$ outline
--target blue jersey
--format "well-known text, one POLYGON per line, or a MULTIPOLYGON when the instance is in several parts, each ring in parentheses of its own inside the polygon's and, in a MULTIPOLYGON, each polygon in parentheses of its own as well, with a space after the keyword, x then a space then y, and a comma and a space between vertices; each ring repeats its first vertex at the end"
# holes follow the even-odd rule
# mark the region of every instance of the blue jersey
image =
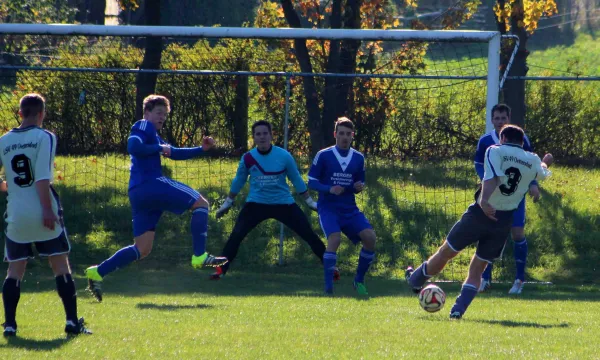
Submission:
POLYGON ((143 144, 145 151, 141 152, 135 152, 130 151, 131 162, 129 188, 131 188, 148 180, 158 178, 162 176, 161 159, 161 144, 166 144, 157 133, 156 129, 152 123, 146 120, 139 120, 132 126, 130 136, 128 141, 137 140, 143 144))
POLYGON ((240 160, 236 175, 231 185, 230 192, 236 194, 240 192, 249 177, 250 177, 250 190, 246 200, 248 202, 254 202, 262 204, 291 204, 295 202, 290 192, 286 177, 290 179, 295 188, 298 193, 303 193, 307 191, 307 187, 300 175, 295 161, 291 154, 282 148, 273 145, 267 153, 261 153, 255 148, 244 154, 240 160))
POLYGON ((345 212, 357 210, 357 206, 355 200, 354 183, 359 181, 364 183, 365 177, 365 163, 363 154, 350 147, 346 154, 343 150, 333 146, 319 151, 313 161, 309 174, 309 186, 314 189, 319 191, 318 206, 319 209, 324 208, 345 212), (330 194, 329 189, 335 185, 340 185, 346 189, 341 195, 330 194))
MULTIPOLYGON (((480 179, 483 179, 484 173, 485 154, 487 149, 491 146, 500 144, 500 140, 495 130, 491 131, 491 132, 484 135, 480 138, 478 143, 477 148, 475 155, 474 160, 475 169, 480 179)), ((530 152, 533 152, 529 139, 525 135, 524 139, 523 150, 530 152)))

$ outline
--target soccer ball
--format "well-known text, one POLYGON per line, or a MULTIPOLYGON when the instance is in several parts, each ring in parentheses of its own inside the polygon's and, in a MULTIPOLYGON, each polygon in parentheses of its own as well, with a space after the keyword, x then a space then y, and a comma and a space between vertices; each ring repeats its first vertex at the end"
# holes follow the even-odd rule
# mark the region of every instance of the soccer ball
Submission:
POLYGON ((442 309, 445 303, 446 296, 444 292, 441 288, 434 284, 430 284, 421 290, 418 297, 421 307, 426 311, 431 313, 436 312, 442 309))

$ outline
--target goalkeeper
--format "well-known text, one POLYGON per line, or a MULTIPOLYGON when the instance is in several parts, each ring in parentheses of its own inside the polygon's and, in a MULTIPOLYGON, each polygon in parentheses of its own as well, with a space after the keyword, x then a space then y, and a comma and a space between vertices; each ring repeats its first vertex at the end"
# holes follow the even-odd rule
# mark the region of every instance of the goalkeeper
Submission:
MULTIPOLYGON (((310 196, 306 185, 300 175, 295 161, 289 152, 279 147, 272 145, 272 125, 266 121, 257 121, 252 126, 252 135, 256 147, 243 155, 238 167, 236 176, 232 182, 229 195, 223 204, 216 213, 216 217, 220 218, 228 212, 232 206, 235 198, 250 176, 250 190, 245 204, 239 214, 232 232, 221 254, 228 259, 228 263, 216 268, 216 272, 209 277, 214 280, 220 279, 228 270, 229 266, 236 256, 242 241, 250 231, 266 219, 276 219, 294 231, 309 245, 316 256, 321 262, 325 251, 325 245, 319 237, 312 229, 306 216, 295 202, 286 181, 287 176, 312 210, 317 210, 317 204, 310 196)), ((339 279, 339 273, 335 272, 334 276, 339 279)))

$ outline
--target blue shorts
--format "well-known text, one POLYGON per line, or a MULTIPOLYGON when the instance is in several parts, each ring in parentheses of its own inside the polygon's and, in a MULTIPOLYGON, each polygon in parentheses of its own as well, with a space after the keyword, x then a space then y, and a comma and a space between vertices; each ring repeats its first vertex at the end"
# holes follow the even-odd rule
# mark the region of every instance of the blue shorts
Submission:
POLYGON ((168 211, 179 215, 190 209, 195 202, 200 198, 200 193, 185 184, 163 177, 146 181, 129 189, 129 197, 132 209, 134 237, 139 236, 148 231, 154 231, 163 211, 168 211))
POLYGON ((361 241, 359 234, 362 231, 366 229, 372 229, 372 226, 362 212, 357 209, 354 211, 347 213, 341 213, 334 210, 319 208, 319 222, 327 240, 332 233, 341 232, 343 233, 355 244, 361 241))
POLYGON ((518 208, 514 211, 513 218, 512 227, 524 227, 526 222, 525 217, 526 212, 525 209, 525 196, 519 204, 518 208))

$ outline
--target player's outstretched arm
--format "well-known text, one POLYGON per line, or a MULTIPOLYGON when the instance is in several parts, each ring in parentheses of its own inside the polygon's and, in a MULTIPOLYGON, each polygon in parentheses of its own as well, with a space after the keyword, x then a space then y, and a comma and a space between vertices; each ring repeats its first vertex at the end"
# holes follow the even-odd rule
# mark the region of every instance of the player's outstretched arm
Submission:
POLYGON ((144 144, 141 138, 136 136, 130 136, 127 145, 128 145, 127 149, 129 154, 140 157, 148 156, 162 152, 163 148, 160 144, 144 144))
POLYGON ((170 158, 174 160, 185 160, 190 159, 204 155, 204 153, 214 147, 215 142, 213 138, 205 136, 203 139, 203 145, 199 147, 183 148, 179 148, 171 147, 171 151, 170 158))

